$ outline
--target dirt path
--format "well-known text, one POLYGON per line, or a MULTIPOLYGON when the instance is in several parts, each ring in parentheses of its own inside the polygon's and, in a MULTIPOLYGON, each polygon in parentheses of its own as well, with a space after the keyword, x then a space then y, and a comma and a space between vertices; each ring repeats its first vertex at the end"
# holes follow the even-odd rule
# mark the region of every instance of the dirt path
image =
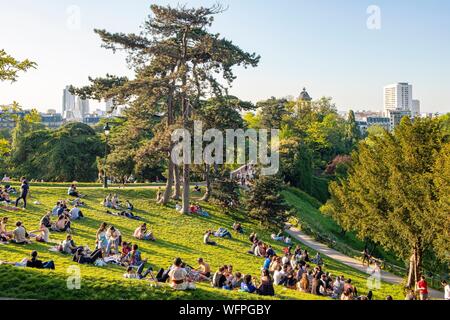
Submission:
MULTIPOLYGON (((362 262, 358 260, 345 255, 335 250, 330 248, 324 244, 318 242, 314 239, 295 228, 292 227, 286 231, 294 238, 311 248, 323 255, 340 262, 350 267, 365 273, 367 272, 367 267, 362 265, 362 262)), ((388 272, 381 270, 381 280, 388 283, 395 284, 402 284, 403 278, 388 272)), ((429 289, 430 296, 434 299, 443 299, 443 292, 437 291, 439 290, 429 289)))

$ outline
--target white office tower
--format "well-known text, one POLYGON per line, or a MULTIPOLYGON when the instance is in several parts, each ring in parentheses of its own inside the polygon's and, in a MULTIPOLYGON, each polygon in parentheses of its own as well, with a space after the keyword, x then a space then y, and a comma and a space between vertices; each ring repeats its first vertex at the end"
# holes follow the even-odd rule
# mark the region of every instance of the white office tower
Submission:
POLYGON ((384 87, 384 111, 386 115, 391 111, 412 111, 412 86, 408 83, 397 83, 384 87))
POLYGON ((77 97, 77 110, 78 108, 80 115, 81 113, 81 118, 89 114, 90 110, 89 104, 89 100, 85 99, 81 99, 80 97, 77 97))
POLYGON ((413 100, 412 103, 412 107, 411 111, 412 117, 420 117, 420 106, 421 108, 420 100, 413 100))
POLYGON ((69 119, 73 118, 73 110, 75 110, 75 106, 76 98, 74 95, 69 92, 69 86, 66 86, 66 87, 63 91, 62 113, 64 119, 69 119))

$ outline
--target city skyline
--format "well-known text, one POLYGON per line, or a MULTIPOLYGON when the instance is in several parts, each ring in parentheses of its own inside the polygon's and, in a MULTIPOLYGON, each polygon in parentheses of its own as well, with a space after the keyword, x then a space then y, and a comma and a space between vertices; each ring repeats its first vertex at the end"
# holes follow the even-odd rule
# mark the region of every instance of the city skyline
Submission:
MULTIPOLYGON (((244 100, 255 102, 271 97, 298 96, 304 86, 315 99, 331 95, 339 110, 383 110, 383 87, 390 83, 407 82, 414 84, 414 98, 420 100, 422 112, 450 112, 449 80, 444 76, 450 72, 450 45, 441 39, 450 37, 450 9, 450 4, 444 1, 435 0, 425 3, 400 0, 393 3, 386 1, 350 1, 338 5, 328 0, 314 2, 292 1, 271 2, 264 6, 257 6, 254 0, 243 3, 234 0, 220 1, 229 9, 217 18, 213 31, 234 39, 242 48, 254 51, 262 56, 260 67, 252 70, 237 69, 238 78, 230 92, 244 100), (374 3, 380 10, 380 29, 371 30, 367 24, 371 16, 370 7, 374 3)), ((125 55, 121 53, 115 55, 100 47, 102 41, 92 32, 95 27, 120 32, 139 32, 139 27, 148 15, 150 2, 143 0, 126 3, 116 1, 91 3, 86 0, 53 2, 47 0, 37 3, 27 0, 21 0, 7 6, 0 14, 0 32, 2 48, 19 59, 28 58, 38 63, 38 68, 21 75, 19 81, 13 84, 6 83, 0 84, 0 104, 10 104, 14 99, 26 108, 36 108, 40 111, 51 109, 61 110, 61 91, 67 85, 81 86, 88 83, 88 76, 102 76, 107 73, 131 76, 132 72, 126 68, 125 55), (5 32, 13 29, 14 33, 5 32)), ((188 6, 211 5, 216 1, 185 1, 188 6)), ((176 5, 177 1, 159 0, 150 3, 176 5)), ((93 102, 91 108, 104 108, 104 103, 93 102)))

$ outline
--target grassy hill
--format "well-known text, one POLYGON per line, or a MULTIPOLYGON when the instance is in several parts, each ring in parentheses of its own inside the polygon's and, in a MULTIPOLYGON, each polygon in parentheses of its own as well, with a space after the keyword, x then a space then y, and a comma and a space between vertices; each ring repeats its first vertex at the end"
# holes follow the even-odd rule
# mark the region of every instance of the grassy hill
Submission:
MULTIPOLYGON (((244 212, 237 213, 235 217, 224 216, 215 205, 201 203, 210 212, 211 217, 186 216, 178 213, 171 207, 161 206, 155 203, 155 189, 144 187, 108 190, 108 192, 117 192, 122 202, 128 198, 135 206, 135 214, 140 215, 153 231, 158 241, 154 242, 134 241, 131 236, 134 230, 141 222, 107 215, 100 203, 107 192, 101 188, 84 186, 80 191, 88 195, 85 201, 87 205, 83 210, 85 220, 73 222, 73 236, 77 245, 87 245, 92 249, 95 245, 95 232, 103 220, 117 227, 122 233, 123 239, 138 243, 143 255, 156 270, 169 267, 175 257, 180 257, 196 268, 196 259, 202 257, 209 263, 214 271, 222 264, 233 264, 234 270, 246 274, 259 275, 263 260, 246 253, 250 246, 248 236, 251 231, 256 231, 264 241, 271 243, 279 254, 283 245, 270 240, 270 235, 258 227, 258 223, 247 219, 244 212), (233 234, 233 239, 214 239, 220 244, 216 247, 203 245, 202 236, 205 230, 223 227, 230 229, 235 220, 241 221, 245 230, 245 235, 233 234)), ((99 267, 80 265, 82 282, 80 290, 67 290, 67 279, 71 274, 66 271, 73 263, 70 256, 48 251, 49 247, 64 239, 65 233, 51 233, 51 244, 34 243, 30 245, 20 246, 12 244, 0 245, 0 260, 17 261, 29 256, 30 250, 37 250, 42 260, 55 260, 56 271, 29 269, 0 265, 0 297, 40 299, 258 299, 260 296, 214 289, 208 284, 199 284, 196 291, 176 292, 166 285, 156 288, 151 286, 145 281, 123 279, 124 268, 116 266, 99 267)), ((18 220, 23 221, 27 230, 37 229, 39 221, 43 214, 54 206, 57 200, 66 198, 66 188, 59 185, 43 184, 36 186, 32 184, 29 208, 25 211, 9 212, 0 207, 0 217, 6 216, 10 217, 9 230, 13 229, 14 223, 18 220), (43 204, 38 205, 32 204, 36 200, 43 204)), ((351 278, 362 294, 366 293, 366 275, 330 259, 324 259, 326 271, 351 278)), ((383 283, 382 288, 374 293, 374 298, 383 300, 388 293, 395 298, 403 299, 402 287, 383 283)), ((318 297, 283 288, 277 286, 275 299, 318 299, 318 297)))

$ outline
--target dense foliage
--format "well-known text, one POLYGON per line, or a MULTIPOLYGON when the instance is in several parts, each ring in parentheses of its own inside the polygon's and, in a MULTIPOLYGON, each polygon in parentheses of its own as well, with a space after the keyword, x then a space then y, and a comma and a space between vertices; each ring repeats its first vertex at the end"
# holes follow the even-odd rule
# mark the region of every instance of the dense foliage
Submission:
POLYGON ((354 152, 348 178, 331 183, 330 187, 332 198, 322 210, 330 215, 346 230, 355 231, 360 239, 369 238, 406 260, 410 259, 411 265, 408 285, 412 287, 422 271, 424 259, 427 255, 434 257, 443 262, 449 263, 448 244, 450 240, 449 199, 449 183, 450 179, 449 160, 449 132, 443 119, 416 119, 413 123, 405 117, 394 133, 384 132, 380 135, 370 137, 359 145, 358 152, 354 152))

